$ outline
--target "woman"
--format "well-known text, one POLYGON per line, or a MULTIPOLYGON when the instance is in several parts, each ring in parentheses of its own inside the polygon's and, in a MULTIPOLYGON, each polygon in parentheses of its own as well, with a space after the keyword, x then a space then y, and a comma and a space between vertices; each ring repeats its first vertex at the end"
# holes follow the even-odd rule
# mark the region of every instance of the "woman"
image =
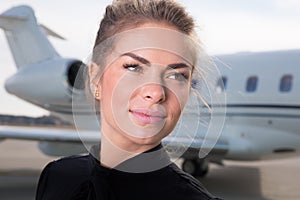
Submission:
POLYGON ((207 192, 196 179, 185 173, 172 163, 161 144, 161 140, 169 134, 174 129, 189 96, 193 74, 197 70, 198 51, 194 34, 194 21, 179 4, 171 0, 117 0, 106 8, 106 12, 100 26, 93 51, 92 60, 89 69, 89 87, 99 107, 101 116, 101 145, 94 147, 89 155, 64 158, 60 160, 52 162, 46 166, 41 175, 37 192, 37 199, 132 199, 198 199, 217 199, 207 192))

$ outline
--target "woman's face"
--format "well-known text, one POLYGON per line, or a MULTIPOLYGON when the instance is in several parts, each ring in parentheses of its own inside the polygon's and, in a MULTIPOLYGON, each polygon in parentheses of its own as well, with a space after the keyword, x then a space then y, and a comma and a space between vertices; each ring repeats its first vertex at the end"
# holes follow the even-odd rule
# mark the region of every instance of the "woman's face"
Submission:
MULTIPOLYGON (((114 57, 113 61, 107 64, 98 85, 101 114, 101 119, 102 133, 111 141, 115 143, 119 146, 138 145, 156 145, 174 129, 189 95, 192 72, 192 65, 188 62, 183 57, 176 54, 174 50, 151 48, 135 48, 131 51, 127 50, 120 54, 122 47, 125 42, 116 42, 116 47, 112 57, 114 57)), ((157 38, 150 36, 146 36, 148 41, 154 40, 157 38)), ((182 49, 184 45, 175 45, 182 49)), ((126 41, 131 43, 135 41, 126 41)))

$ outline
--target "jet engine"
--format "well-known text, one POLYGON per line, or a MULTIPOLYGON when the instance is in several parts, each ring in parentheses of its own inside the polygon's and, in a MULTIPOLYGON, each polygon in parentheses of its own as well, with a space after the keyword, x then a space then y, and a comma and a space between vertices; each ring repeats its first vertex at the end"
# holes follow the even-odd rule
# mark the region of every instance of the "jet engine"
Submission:
POLYGON ((85 86, 84 85, 84 74, 86 67, 84 63, 78 60, 72 59, 68 59, 56 58, 58 59, 53 59, 39 63, 38 63, 19 69, 18 72, 6 80, 5 85, 6 90, 10 93, 19 97, 20 98, 43 107, 48 107, 45 105, 56 105, 58 106, 69 105, 72 100, 72 95, 74 92, 79 93, 84 93, 85 86))

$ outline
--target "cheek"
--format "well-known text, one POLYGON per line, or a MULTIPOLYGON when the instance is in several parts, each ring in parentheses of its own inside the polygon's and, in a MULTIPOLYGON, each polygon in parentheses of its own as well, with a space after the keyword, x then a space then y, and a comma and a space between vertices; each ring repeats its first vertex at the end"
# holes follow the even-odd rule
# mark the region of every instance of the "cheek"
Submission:
POLYGON ((121 75, 116 71, 112 68, 113 69, 107 69, 103 74, 99 85, 101 93, 100 105, 101 113, 103 114, 103 118, 105 116, 110 118, 114 117, 112 115, 112 110, 114 106, 118 105, 118 102, 115 102, 115 100, 119 101, 119 98, 114 97, 115 92, 114 91, 117 86, 121 75))
POLYGON ((122 75, 124 76, 120 77, 116 83, 114 88, 111 88, 112 92, 113 102, 118 106, 122 105, 123 106, 127 106, 131 98, 135 95, 135 91, 136 91, 139 85, 139 83, 134 79, 127 75, 122 75))
POLYGON ((167 94, 168 98, 167 100, 167 104, 169 108, 174 114, 179 115, 180 115, 186 104, 189 94, 189 92, 188 87, 169 87, 167 90, 167 94))
POLYGON ((122 74, 117 77, 114 77, 108 78, 106 83, 107 87, 103 88, 105 89, 103 95, 108 95, 103 97, 104 103, 107 108, 103 108, 106 110, 109 109, 115 120, 116 118, 120 119, 124 118, 127 110, 128 110, 130 101, 131 99, 135 99, 134 96, 138 85, 139 85, 136 80, 129 76, 125 74, 122 74))
POLYGON ((108 103, 107 100, 109 100, 112 104, 112 100, 113 100, 117 103, 119 102, 126 97, 128 97, 128 94, 132 92, 137 83, 129 78, 127 76, 123 71, 113 66, 112 65, 112 69, 109 69, 105 72, 104 73, 102 78, 100 84, 102 88, 102 95, 104 102, 108 103))
POLYGON ((170 100, 167 105, 167 110, 169 111, 171 118, 171 123, 175 124, 173 125, 175 126, 182 112, 183 108, 181 104, 178 99, 174 97, 175 98, 170 98, 170 100))

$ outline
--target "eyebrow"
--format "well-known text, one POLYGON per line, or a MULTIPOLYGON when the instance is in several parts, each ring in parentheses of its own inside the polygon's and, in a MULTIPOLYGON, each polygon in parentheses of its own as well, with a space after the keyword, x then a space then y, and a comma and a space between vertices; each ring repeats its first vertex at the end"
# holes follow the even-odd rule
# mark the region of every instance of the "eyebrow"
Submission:
POLYGON ((122 54, 122 56, 128 56, 146 65, 150 65, 151 64, 149 60, 148 62, 148 60, 133 53, 124 53, 126 54, 122 54))
POLYGON ((186 68, 190 68, 191 69, 193 68, 188 65, 184 63, 174 63, 176 64, 172 64, 168 65, 168 68, 175 69, 186 68))

